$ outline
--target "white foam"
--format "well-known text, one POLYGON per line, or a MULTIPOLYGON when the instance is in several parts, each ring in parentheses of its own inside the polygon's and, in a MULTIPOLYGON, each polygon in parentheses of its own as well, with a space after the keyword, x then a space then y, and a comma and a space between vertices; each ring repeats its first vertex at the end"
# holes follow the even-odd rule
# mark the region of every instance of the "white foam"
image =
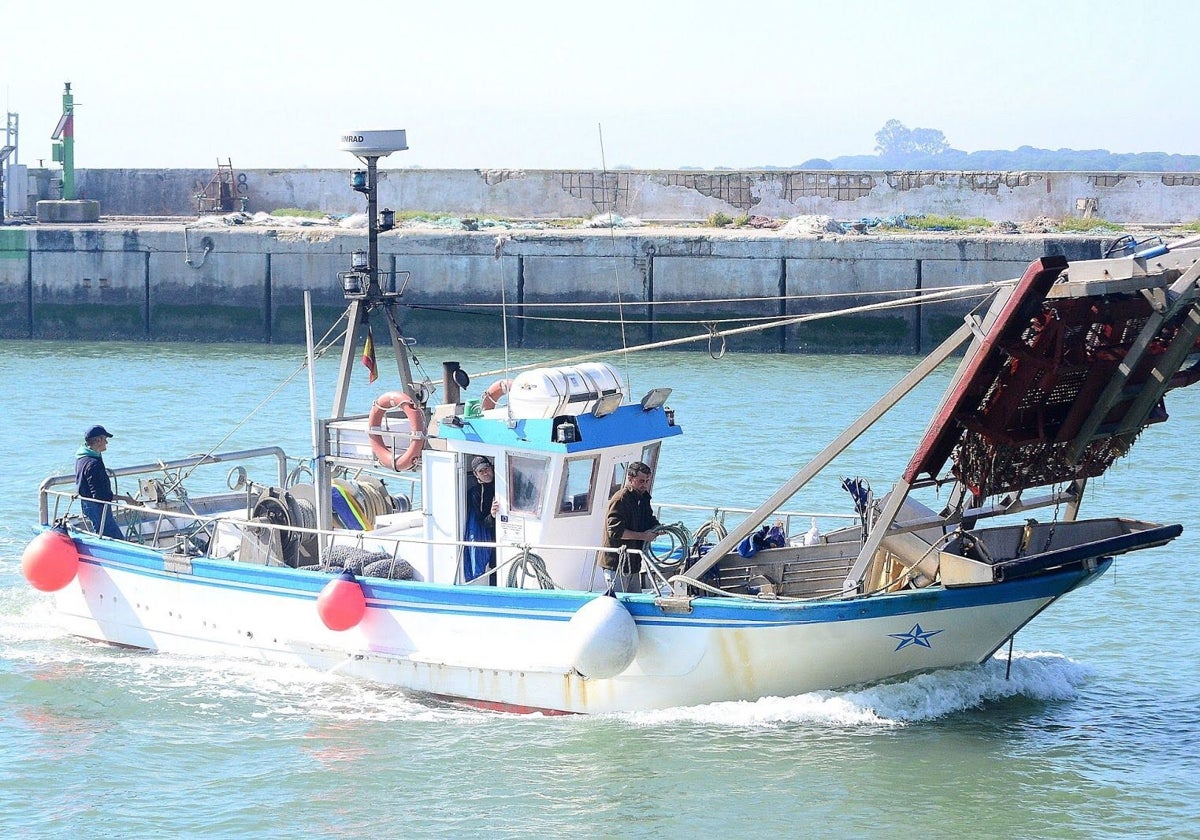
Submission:
POLYGON ((284 718, 300 716, 315 721, 386 723, 401 720, 447 721, 478 716, 474 711, 429 705, 397 688, 344 677, 299 666, 234 659, 225 660, 159 653, 135 656, 123 663, 138 674, 128 680, 132 691, 146 701, 175 697, 197 708, 225 715, 238 714, 254 718, 284 718))
POLYGON ((769 697, 754 701, 717 703, 624 715, 634 725, 654 726, 683 722, 752 727, 790 723, 809 723, 833 727, 900 726, 934 719, 1018 695, 1040 700, 1073 698, 1090 673, 1090 669, 1054 652, 1014 653, 1011 674, 1005 678, 1006 660, 994 658, 983 665, 943 670, 918 675, 902 680, 855 690, 814 692, 788 697, 769 697))
POLYGON ((49 640, 66 636, 59 625, 54 610, 52 596, 37 592, 22 581, 22 585, 0 588, 0 644, 18 644, 49 640))

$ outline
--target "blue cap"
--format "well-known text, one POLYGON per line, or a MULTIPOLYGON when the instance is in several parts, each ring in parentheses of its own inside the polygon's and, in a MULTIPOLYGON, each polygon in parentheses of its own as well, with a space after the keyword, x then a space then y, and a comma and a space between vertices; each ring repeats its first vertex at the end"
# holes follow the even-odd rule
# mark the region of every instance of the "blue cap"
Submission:
POLYGON ((115 436, 110 433, 101 425, 96 425, 89 428, 84 437, 85 442, 98 437, 112 438, 115 436))

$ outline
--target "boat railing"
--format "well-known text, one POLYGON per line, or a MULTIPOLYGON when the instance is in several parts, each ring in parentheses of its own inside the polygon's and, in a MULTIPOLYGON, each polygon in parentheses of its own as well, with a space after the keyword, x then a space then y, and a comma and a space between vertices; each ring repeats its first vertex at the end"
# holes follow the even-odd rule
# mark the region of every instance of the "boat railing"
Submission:
MULTIPOLYGON (((288 457, 282 448, 276 446, 191 456, 174 460, 114 468, 109 468, 109 473, 117 478, 138 475, 162 474, 175 485, 171 489, 181 488, 183 479, 178 471, 194 469, 198 467, 236 461, 240 462, 260 458, 274 458, 276 462, 277 482, 282 487, 287 480, 288 457)), ((48 525, 58 517, 59 503, 64 499, 70 500, 77 497, 74 491, 77 479, 75 473, 52 476, 44 480, 39 487, 39 517, 42 525, 48 525), (53 495, 56 499, 54 518, 50 512, 50 499, 53 495), (72 493, 54 489, 64 486, 72 487, 72 493)))
MULTIPOLYGON (((161 508, 115 501, 106 506, 102 516, 116 515, 127 540, 174 557, 199 558, 291 567, 274 548, 281 547, 286 536, 314 539, 319 547, 312 563, 300 564, 300 568, 332 571, 335 565, 327 560, 333 546, 353 547, 382 559, 410 562, 403 553, 432 546, 469 547, 490 547, 510 553, 486 574, 508 581, 506 586, 520 588, 532 576, 545 588, 589 590, 588 583, 573 587, 560 580, 554 580, 546 568, 542 555, 567 551, 589 555, 590 561, 582 568, 584 581, 599 580, 598 560, 606 554, 625 555, 624 560, 639 556, 653 591, 665 596, 694 589, 716 596, 729 596, 756 599, 760 596, 702 582, 686 575, 687 549, 661 557, 652 552, 584 544, 548 544, 432 539, 414 534, 380 534, 372 531, 332 530, 251 519, 249 506, 240 501, 244 494, 228 493, 223 496, 230 503, 222 513, 203 513, 173 508, 161 508), (248 544, 264 544, 263 533, 268 550, 254 559, 234 556, 248 544)), ((70 494, 48 489, 46 493, 72 499, 70 494)), ((80 518, 75 521, 83 527, 90 527, 80 518)), ((769 597, 789 598, 771 593, 769 597)))
MULTIPOLYGON (((740 520, 755 512, 752 508, 720 507, 671 503, 656 503, 656 516, 661 522, 678 512, 685 517, 692 516, 692 522, 704 515, 708 518, 704 526, 719 526, 722 530, 726 529, 731 518, 740 520)), ((776 520, 782 521, 785 533, 792 536, 807 531, 812 521, 820 522, 828 520, 832 520, 840 524, 844 522, 854 523, 859 521, 859 515, 851 513, 835 513, 827 511, 793 511, 779 510, 772 516, 772 523, 776 520), (798 522, 806 526, 795 531, 792 526, 798 522)))
MULTIPOLYGON (((548 544, 470 541, 457 539, 431 539, 412 534, 392 535, 368 531, 330 530, 251 519, 249 503, 236 505, 245 508, 245 518, 240 518, 231 506, 222 513, 209 513, 128 503, 118 499, 106 505, 102 516, 120 516, 118 523, 130 541, 158 551, 239 562, 256 562, 233 559, 235 549, 222 553, 214 553, 218 527, 233 537, 224 544, 241 546, 246 531, 271 534, 270 540, 281 545, 284 534, 315 538, 326 552, 335 544, 388 555, 392 561, 404 560, 403 549, 417 546, 486 547, 516 552, 499 563, 489 574, 503 575, 508 570, 521 566, 536 569, 544 552, 588 552, 593 558, 590 578, 595 577, 595 565, 605 553, 639 555, 657 590, 668 586, 668 576, 680 563, 658 558, 647 552, 584 544, 548 544)), ((78 498, 75 494, 53 489, 55 484, 66 484, 67 476, 56 476, 43 482, 42 499, 52 496, 69 503, 78 498)), ((199 459, 185 459, 162 465, 171 468, 189 465, 199 459)), ((139 474, 139 467, 127 467, 122 472, 127 475, 139 474)), ((223 494, 231 501, 240 501, 244 494, 223 494)), ((563 588, 562 581, 552 583, 563 588)), ((526 570, 526 577, 536 572, 526 570)))

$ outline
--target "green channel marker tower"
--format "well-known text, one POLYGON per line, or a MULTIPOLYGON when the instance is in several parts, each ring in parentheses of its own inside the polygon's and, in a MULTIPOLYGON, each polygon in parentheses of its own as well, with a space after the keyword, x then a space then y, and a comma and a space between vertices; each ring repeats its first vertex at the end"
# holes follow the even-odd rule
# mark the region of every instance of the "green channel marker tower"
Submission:
POLYGON ((52 161, 61 163, 63 167, 61 200, 45 200, 36 202, 37 221, 44 223, 83 223, 99 221, 99 202, 92 200, 80 200, 76 198, 74 163, 74 102, 70 82, 66 82, 62 100, 63 113, 50 138, 55 141, 52 147, 52 161))
POLYGON ((74 131, 73 122, 74 100, 71 90, 71 83, 66 81, 62 101, 62 115, 50 139, 57 141, 52 145, 52 161, 63 164, 62 199, 68 201, 75 200, 74 175, 74 131))

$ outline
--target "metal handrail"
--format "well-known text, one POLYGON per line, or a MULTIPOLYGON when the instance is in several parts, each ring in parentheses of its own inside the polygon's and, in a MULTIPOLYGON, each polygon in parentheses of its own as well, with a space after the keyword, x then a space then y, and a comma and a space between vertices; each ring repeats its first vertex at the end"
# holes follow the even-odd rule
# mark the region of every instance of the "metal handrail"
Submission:
MULTIPOLYGON (((710 512, 714 515, 739 514, 747 515, 756 512, 752 508, 717 507, 702 505, 691 505, 666 502, 668 503, 655 503, 661 509, 710 512)), ((858 514, 850 514, 823 512, 791 511, 778 510, 775 514, 782 517, 810 517, 858 520, 858 514)))
MULTIPOLYGON (((278 463, 278 482, 281 487, 286 481, 288 457, 281 447, 273 446, 239 451, 207 454, 168 461, 109 469, 110 473, 117 477, 147 473, 162 472, 169 470, 261 457, 274 456, 278 463)), ((52 476, 45 479, 39 486, 39 517, 42 525, 49 525, 49 503, 48 498, 51 488, 63 485, 74 485, 77 479, 73 473, 52 476)))

